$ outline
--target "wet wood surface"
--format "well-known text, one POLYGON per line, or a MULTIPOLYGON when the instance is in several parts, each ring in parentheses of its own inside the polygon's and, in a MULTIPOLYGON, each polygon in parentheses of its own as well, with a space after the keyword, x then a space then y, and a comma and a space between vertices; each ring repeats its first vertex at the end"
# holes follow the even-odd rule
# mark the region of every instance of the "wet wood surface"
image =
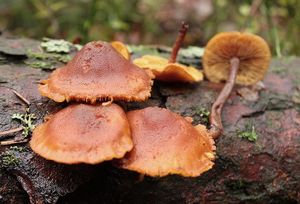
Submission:
MULTIPOLYGON (((248 94, 243 95, 240 87, 236 87, 225 106, 223 117, 225 131, 223 136, 216 142, 217 150, 217 157, 215 167, 198 178, 186 178, 174 175, 161 178, 144 177, 141 181, 139 174, 116 168, 110 161, 95 166, 81 165, 63 165, 45 160, 34 154, 29 148, 27 143, 13 146, 0 146, 0 203, 150 203, 277 203, 296 203, 300 201, 300 59, 292 56, 280 59, 273 59, 269 72, 264 81, 265 89, 259 91, 258 99, 248 94), (240 131, 248 131, 249 127, 254 127, 258 137, 256 141, 250 141, 239 137, 240 131)), ((27 108, 37 116, 37 124, 41 123, 46 115, 56 112, 68 104, 58 104, 46 98, 41 97, 37 89, 38 81, 47 77, 50 72, 32 68, 24 64, 26 58, 20 50, 15 54, 10 49, 8 53, 0 49, 0 131, 19 127, 19 123, 10 118, 15 113, 25 113, 27 108), (14 94, 12 89, 21 94, 31 102, 28 107, 14 94)), ((152 96, 147 102, 139 103, 121 104, 125 109, 130 110, 150 106, 158 106, 165 107, 182 115, 193 117, 195 124, 200 123, 207 124, 206 110, 209 110, 222 85, 204 81, 196 85, 155 83, 153 89, 152 96)), ((25 44, 21 46, 24 51, 24 46, 37 46, 36 42, 30 41, 29 45, 25 44)), ((21 137, 20 132, 12 136, 21 137)))

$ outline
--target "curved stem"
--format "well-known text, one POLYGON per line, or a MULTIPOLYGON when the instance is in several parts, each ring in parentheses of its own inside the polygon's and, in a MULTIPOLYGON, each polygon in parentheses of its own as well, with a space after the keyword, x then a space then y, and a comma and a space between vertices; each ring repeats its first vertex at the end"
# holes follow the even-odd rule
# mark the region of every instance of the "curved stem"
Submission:
POLYGON ((180 29, 176 40, 173 46, 172 52, 169 59, 169 63, 173 63, 176 62, 177 55, 181 45, 185 37, 187 31, 189 27, 190 26, 186 23, 184 22, 183 21, 180 29))
POLYGON ((234 86, 237 73, 239 66, 239 62, 240 62, 238 58, 235 57, 230 60, 230 72, 229 77, 225 85, 212 106, 211 113, 209 119, 211 126, 210 133, 214 139, 217 139, 223 132, 223 128, 221 116, 223 106, 231 93, 234 86))

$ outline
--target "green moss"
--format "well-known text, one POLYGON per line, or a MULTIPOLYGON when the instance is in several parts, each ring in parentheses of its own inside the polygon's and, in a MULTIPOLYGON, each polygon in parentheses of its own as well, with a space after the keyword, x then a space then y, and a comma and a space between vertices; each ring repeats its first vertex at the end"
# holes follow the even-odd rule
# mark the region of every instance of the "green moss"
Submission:
POLYGON ((35 61, 31 62, 29 61, 25 61, 25 65, 26 64, 31 67, 33 68, 42 69, 47 69, 51 70, 56 68, 55 64, 49 63, 51 62, 39 61, 35 61))
POLYGON ((49 59, 52 55, 48 53, 40 52, 34 52, 30 50, 26 52, 28 53, 26 54, 28 58, 33 58, 42 60, 49 59))
POLYGON ((66 63, 70 61, 72 57, 68 54, 73 50, 77 50, 80 49, 79 46, 75 46, 71 43, 67 41, 50 39, 46 38, 40 45, 44 49, 37 52, 36 52, 29 50, 25 53, 28 58, 24 63, 33 68, 44 69, 52 70, 56 68, 57 67, 61 66, 61 63, 66 63))
POLYGON ((25 61, 25 65, 26 64, 33 68, 45 69, 49 69, 50 70, 54 69, 60 65, 59 63, 64 63, 64 64, 70 61, 71 60, 71 56, 68 54, 63 54, 42 52, 36 52, 28 51, 26 55, 27 55, 28 59, 25 61))
POLYGON ((26 151, 25 147, 17 146, 11 146, 10 149, 11 150, 18 152, 20 152, 21 153, 26 151))
POLYGON ((69 55, 59 55, 57 58, 58 61, 64 63, 70 62, 69 61, 73 58, 69 55))
POLYGON ((258 136, 255 130, 255 127, 252 125, 247 124, 245 128, 246 129, 242 131, 238 130, 237 133, 238 137, 246 139, 249 141, 254 142, 256 141, 258 136))
POLYGON ((19 163, 19 159, 15 157, 15 155, 10 151, 9 151, 5 152, 5 153, 0 156, 2 156, 1 161, 1 162, 4 167, 15 166, 19 163))
POLYGON ((43 38, 43 41, 45 41, 41 43, 41 47, 48 52, 57 53, 69 53, 71 50, 73 46, 73 44, 67 41, 61 39, 57 39, 43 38))
POLYGON ((210 120, 209 119, 210 111, 209 112, 206 108, 200 107, 196 107, 195 110, 195 114, 196 114, 201 117, 202 121, 206 123, 210 120))
POLYGON ((26 55, 27 55, 27 57, 31 59, 42 60, 56 60, 60 62, 66 63, 71 60, 71 56, 67 54, 58 54, 54 53, 40 52, 36 52, 28 51, 26 55))

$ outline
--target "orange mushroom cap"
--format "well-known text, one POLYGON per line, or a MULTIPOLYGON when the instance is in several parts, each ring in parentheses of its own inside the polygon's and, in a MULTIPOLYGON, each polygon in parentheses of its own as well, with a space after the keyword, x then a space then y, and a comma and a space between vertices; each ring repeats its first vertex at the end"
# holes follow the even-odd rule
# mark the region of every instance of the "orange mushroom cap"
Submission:
POLYGON ((246 85, 250 85, 262 80, 269 66, 271 55, 270 50, 266 42, 260 37, 256 35, 247 33, 233 32, 225 32, 216 35, 209 41, 205 49, 203 60, 204 71, 205 75, 210 81, 218 83, 227 80, 230 70, 230 59, 234 57, 238 58, 240 60, 239 65, 236 81, 237 84, 246 85))
POLYGON ((124 158, 120 160, 121 167, 127 169, 136 171, 140 173, 152 176, 165 176, 169 174, 179 174, 184 176, 195 177, 212 168, 213 164, 215 146, 205 127, 201 125, 194 127, 190 122, 190 121, 166 109, 155 107, 148 107, 148 108, 128 112, 127 115, 130 125, 132 133, 132 137, 134 146, 133 150, 127 153, 124 158))
POLYGON ((126 45, 119 41, 114 41, 112 42, 111 43, 112 47, 122 55, 125 59, 129 60, 130 58, 130 53, 126 46, 126 45))
POLYGON ((129 124, 125 113, 122 108, 115 104, 112 104, 108 106, 80 104, 74 104, 76 105, 71 105, 55 114, 51 116, 49 120, 35 128, 30 143, 30 145, 34 152, 47 159, 61 163, 70 164, 82 163, 95 164, 110 159, 123 157, 126 152, 131 150, 133 146, 129 124))
POLYGON ((202 72, 191 66, 187 66, 177 63, 169 63, 167 59, 157 56, 147 55, 145 55, 140 58, 135 59, 133 62, 135 64, 139 67, 145 69, 150 69, 158 80, 170 82, 186 82, 190 83, 197 82, 203 80, 203 76, 202 72))
POLYGON ((67 65, 54 71, 48 79, 43 81, 39 87, 41 95, 46 96, 57 102, 70 101, 70 100, 96 102, 96 100, 104 100, 108 99, 130 101, 145 101, 150 95, 152 83, 151 76, 145 71, 140 69, 120 55, 109 43, 98 41, 94 41, 85 45, 67 65))

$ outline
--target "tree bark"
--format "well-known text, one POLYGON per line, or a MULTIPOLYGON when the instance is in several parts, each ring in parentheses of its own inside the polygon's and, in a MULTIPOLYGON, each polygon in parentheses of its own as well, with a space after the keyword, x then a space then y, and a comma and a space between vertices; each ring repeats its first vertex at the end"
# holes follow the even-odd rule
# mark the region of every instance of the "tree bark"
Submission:
MULTIPOLYGON (((199 177, 195 178, 186 178, 174 175, 158 178, 145 177, 142 181, 137 173, 116 168, 110 161, 95 166, 81 165, 63 165, 45 160, 34 154, 26 144, 21 144, 16 147, 0 146, 0 203, 148 203, 275 203, 295 203, 300 202, 300 91, 300 58, 273 59, 269 72, 264 81, 265 89, 260 91, 258 101, 246 100, 237 94, 240 87, 236 87, 225 106, 222 116, 225 134, 216 141, 217 151, 217 158, 213 168, 199 177), (254 127, 257 135, 257 140, 252 142, 244 138, 239 137, 239 132, 248 131, 249 127, 254 127)), ((10 119, 13 113, 25 113, 26 108, 20 99, 15 96, 11 90, 15 90, 24 96, 30 103, 29 110, 38 117, 37 123, 41 123, 44 116, 56 112, 68 104, 58 104, 39 95, 36 82, 47 77, 50 73, 39 69, 32 69, 23 63, 24 57, 1 54, 0 67, 0 131, 16 128, 20 124, 10 119)), ((193 117, 195 123, 208 124, 208 118, 205 110, 209 110, 224 84, 214 84, 206 81, 194 85, 154 83, 152 98, 144 103, 138 103, 122 104, 127 110, 156 105, 167 108, 182 115, 193 117)), ((20 137, 20 133, 16 133, 15 137, 20 137)))

